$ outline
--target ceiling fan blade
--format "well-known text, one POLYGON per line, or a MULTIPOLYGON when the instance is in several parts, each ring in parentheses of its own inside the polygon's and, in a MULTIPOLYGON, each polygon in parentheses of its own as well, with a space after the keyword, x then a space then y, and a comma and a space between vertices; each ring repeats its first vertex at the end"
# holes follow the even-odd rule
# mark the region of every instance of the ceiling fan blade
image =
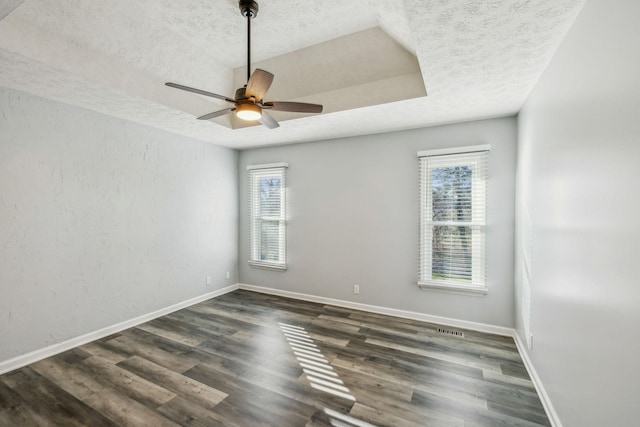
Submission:
POLYGON ((296 102, 279 102, 276 101, 272 102, 268 102, 264 103, 264 107, 277 111, 299 112, 302 113, 321 113, 323 110, 323 106, 319 104, 304 103, 296 102))
POLYGON ((228 102, 235 103, 235 100, 229 98, 224 96, 198 89, 189 87, 171 82, 168 82, 164 85, 171 87, 182 90, 187 91, 198 94, 223 100, 228 102))
POLYGON ((207 120, 227 114, 233 111, 235 111, 235 107, 231 108, 229 108, 221 110, 204 115, 197 118, 199 120, 207 120))
POLYGON ((260 102, 270 87, 274 78, 274 75, 264 70, 260 69, 256 69, 251 76, 247 84, 245 94, 247 98, 254 96, 256 101, 260 102))
POLYGON ((263 111, 261 117, 258 121, 263 125, 270 129, 272 129, 276 128, 280 126, 278 122, 270 115, 265 111, 263 111))

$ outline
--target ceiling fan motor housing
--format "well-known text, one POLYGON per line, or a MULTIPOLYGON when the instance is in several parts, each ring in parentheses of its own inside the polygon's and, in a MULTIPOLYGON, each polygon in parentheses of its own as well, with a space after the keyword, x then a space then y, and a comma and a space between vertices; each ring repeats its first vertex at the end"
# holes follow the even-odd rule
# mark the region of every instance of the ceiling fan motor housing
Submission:
POLYGON ((244 17, 255 18, 257 15, 259 8, 257 2, 253 0, 239 0, 239 7, 241 12, 244 17))
POLYGON ((236 90, 235 95, 235 100, 237 101, 241 100, 246 99, 246 94, 245 96, 246 90, 246 85, 245 87, 239 88, 236 90))

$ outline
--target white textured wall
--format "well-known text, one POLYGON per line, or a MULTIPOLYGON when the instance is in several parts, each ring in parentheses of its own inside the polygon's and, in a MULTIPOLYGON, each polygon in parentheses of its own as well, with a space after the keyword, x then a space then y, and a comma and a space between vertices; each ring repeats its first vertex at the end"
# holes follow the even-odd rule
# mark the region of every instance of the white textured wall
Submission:
POLYGON ((513 327, 513 245, 516 143, 516 119, 512 117, 398 132, 242 151, 239 158, 240 190, 240 246, 239 261, 240 281, 244 283, 373 305, 508 327, 513 327), (435 148, 466 146, 491 143, 492 150, 489 157, 488 244, 488 294, 483 297, 454 294, 431 290, 422 291, 417 286, 418 250, 418 151, 435 148), (248 265, 247 165, 288 161, 288 270, 283 272, 255 268, 248 265), (360 295, 352 293, 354 283, 360 285, 360 295))
POLYGON ((0 88, 0 361, 4 360, 156 310, 237 282, 237 152, 22 93, 0 88), (206 275, 212 276, 214 285, 206 286, 206 275), (227 271, 231 273, 230 279, 224 279, 227 271))
MULTIPOLYGON (((530 277, 532 350, 529 354, 564 427, 637 426, 640 419, 640 383, 638 331, 640 327, 640 127, 640 2, 622 0, 606 1, 588 1, 519 115, 518 180, 518 205, 529 210, 532 228, 532 255, 530 277)), ((518 332, 523 335, 522 287, 526 277, 522 247, 526 241, 518 224, 516 317, 518 332)))

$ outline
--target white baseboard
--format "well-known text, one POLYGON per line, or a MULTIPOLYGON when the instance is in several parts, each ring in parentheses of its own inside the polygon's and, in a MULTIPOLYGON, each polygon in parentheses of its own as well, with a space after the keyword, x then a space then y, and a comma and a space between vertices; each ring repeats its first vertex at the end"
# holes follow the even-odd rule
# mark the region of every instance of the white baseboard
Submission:
POLYGON ((540 379, 529 357, 524 344, 516 330, 513 330, 513 337, 518 350, 539 396, 550 422, 553 427, 562 427, 562 424, 540 379))
POLYGON ((206 300, 231 292, 239 288, 239 284, 234 284, 221 289, 198 296, 187 300, 126 321, 61 342, 5 361, 0 362, 0 374, 8 372, 68 350, 135 326, 206 300))
POLYGON ((331 305, 369 312, 438 324, 472 330, 487 333, 511 337, 514 333, 514 329, 505 327, 450 318, 384 307, 371 305, 336 299, 329 298, 306 294, 240 283, 238 288, 246 290, 280 296, 312 302, 331 305))
POLYGON ((500 335, 513 337, 522 359, 536 389, 551 423, 553 427, 562 427, 560 420, 538 375, 526 351, 522 340, 514 329, 498 326, 420 313, 353 302, 270 288, 238 283, 155 311, 81 336, 77 337, 4 361, 0 362, 0 375, 8 372, 107 336, 212 298, 240 289, 297 299, 312 302, 331 305, 415 320, 500 335))

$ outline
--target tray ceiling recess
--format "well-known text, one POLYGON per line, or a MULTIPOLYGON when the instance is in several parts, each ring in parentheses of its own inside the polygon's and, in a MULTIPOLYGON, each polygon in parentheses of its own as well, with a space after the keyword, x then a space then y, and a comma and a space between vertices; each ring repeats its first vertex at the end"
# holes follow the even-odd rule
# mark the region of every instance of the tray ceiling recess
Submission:
MULTIPOLYGON (((427 95, 417 58, 378 27, 369 29, 255 63, 255 68, 268 70, 276 76, 268 93, 271 98, 284 99, 300 102, 312 102, 324 105, 323 114, 331 113, 426 96, 427 95)), ((251 126, 255 124, 238 120, 231 116, 217 120, 217 123, 233 128, 251 126)), ((269 111, 279 122, 301 118, 300 114, 277 111, 269 111)), ((234 68, 234 85, 239 88, 246 77, 246 67, 234 68)))
POLYGON ((266 98, 324 105, 323 114, 314 115, 269 111, 281 127, 247 126, 229 115, 206 121, 193 119, 229 106, 227 102, 166 87, 164 82, 175 82, 219 94, 231 95, 246 83, 246 22, 238 16, 238 0, 186 0, 177 8, 174 1, 150 0, 127 2, 120 0, 5 0, 0 3, 0 86, 6 87, 215 144, 240 149, 260 146, 344 137, 512 115, 517 113, 584 4, 584 0, 559 0, 470 2, 466 0, 381 0, 309 2, 305 0, 262 1, 259 19, 252 20, 252 67, 267 70, 275 76, 266 98))

